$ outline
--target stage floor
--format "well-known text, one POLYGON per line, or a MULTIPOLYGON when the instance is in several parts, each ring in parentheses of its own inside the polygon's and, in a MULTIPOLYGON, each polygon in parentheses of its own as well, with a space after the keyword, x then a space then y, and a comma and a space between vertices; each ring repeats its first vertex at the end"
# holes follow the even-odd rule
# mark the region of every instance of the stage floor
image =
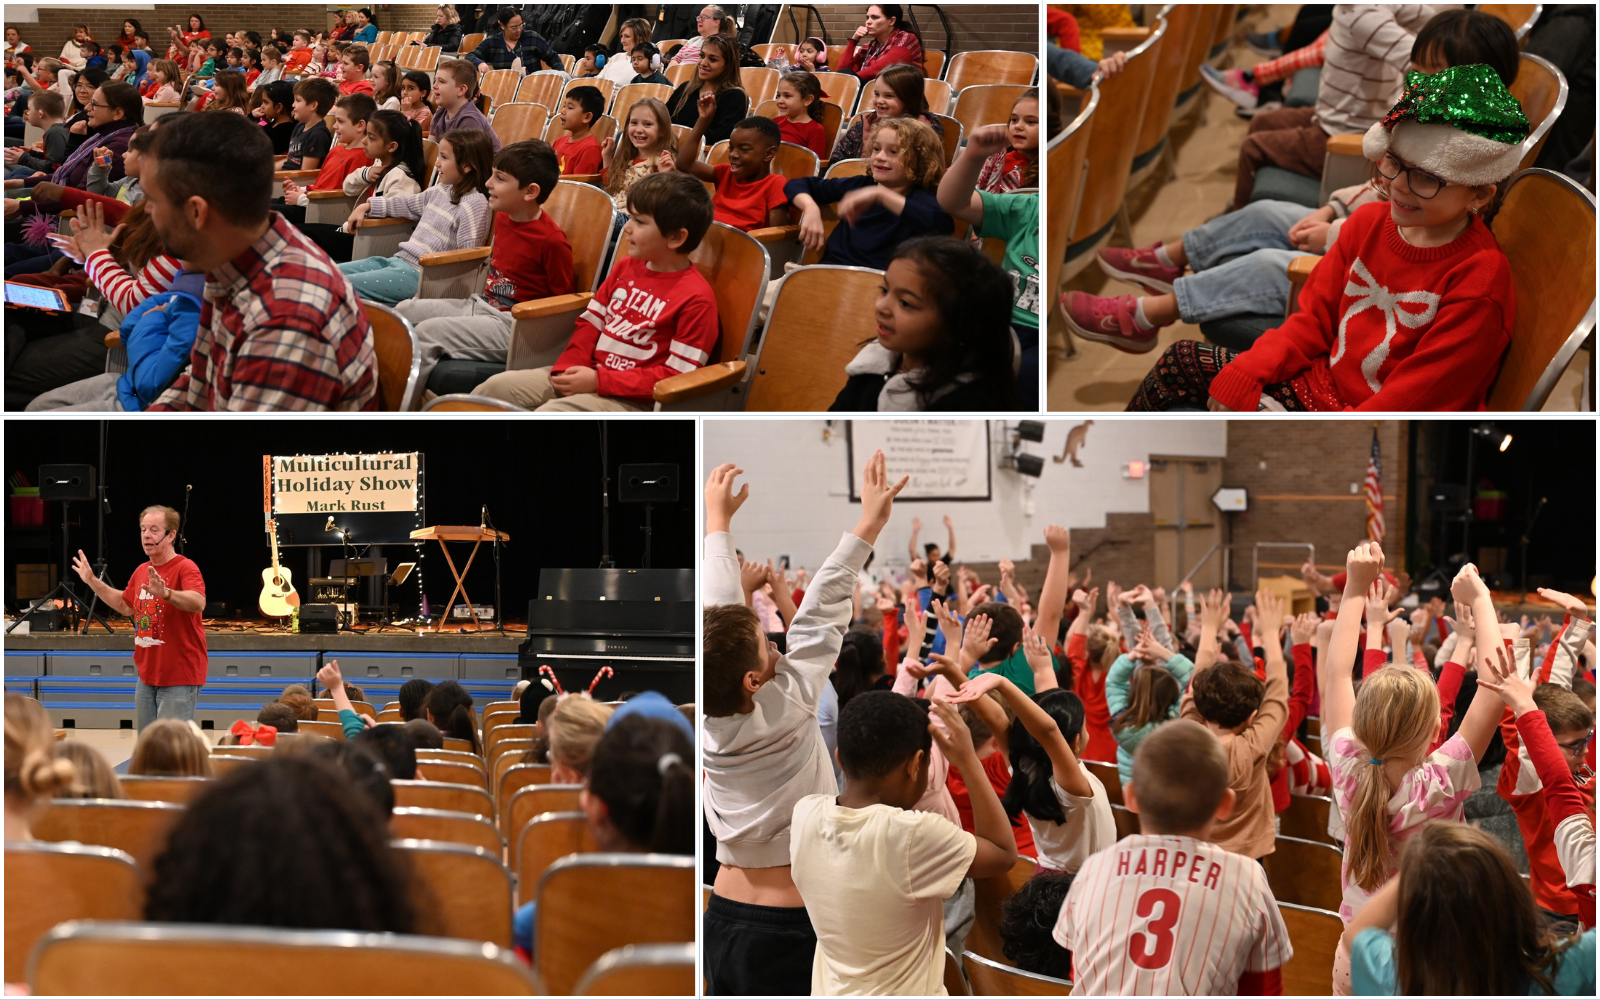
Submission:
MULTIPOLYGON (((498 654, 515 653, 526 638, 526 625, 508 624, 504 633, 485 627, 449 625, 441 629, 412 632, 376 626, 363 626, 358 630, 329 633, 292 633, 285 627, 259 622, 232 622, 216 620, 204 622, 208 650, 218 652, 260 650, 323 652, 459 653, 498 654)), ((110 634, 95 624, 87 636, 72 632, 46 632, 12 633, 4 637, 4 648, 11 651, 88 651, 133 649, 134 631, 125 618, 111 621, 114 632, 110 634)))

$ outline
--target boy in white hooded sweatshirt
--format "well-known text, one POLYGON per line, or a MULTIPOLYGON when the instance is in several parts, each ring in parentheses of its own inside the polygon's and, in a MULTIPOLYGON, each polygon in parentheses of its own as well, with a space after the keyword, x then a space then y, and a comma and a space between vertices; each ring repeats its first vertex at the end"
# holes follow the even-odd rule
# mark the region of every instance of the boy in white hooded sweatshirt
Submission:
POLYGON ((789 829, 795 804, 809 794, 838 794, 833 768, 817 719, 817 708, 850 622, 857 579, 906 479, 890 486, 881 450, 866 463, 861 485, 862 518, 817 571, 787 634, 787 654, 782 656, 766 637, 753 610, 744 605, 739 563, 729 529, 732 516, 750 495, 747 483, 734 495, 731 483, 743 471, 727 463, 714 470, 706 487, 706 534, 703 570, 704 809, 721 864, 704 922, 705 971, 709 995, 809 995, 816 938, 790 871, 789 829))

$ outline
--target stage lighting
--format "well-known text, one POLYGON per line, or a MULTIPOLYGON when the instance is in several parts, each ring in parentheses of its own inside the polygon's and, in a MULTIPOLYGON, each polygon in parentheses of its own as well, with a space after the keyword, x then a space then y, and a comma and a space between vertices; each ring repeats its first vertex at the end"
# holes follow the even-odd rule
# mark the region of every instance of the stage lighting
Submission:
POLYGON ((1044 470, 1044 461, 1043 457, 1022 453, 1018 453, 1007 457, 1006 463, 1025 476, 1033 478, 1040 478, 1044 470))
POLYGON ((1486 422, 1475 426, 1471 433, 1488 441, 1497 443, 1497 451, 1503 453, 1507 451, 1513 442, 1513 435, 1490 422, 1486 422))
POLYGON ((1020 440, 1037 443, 1043 443, 1045 432, 1045 423, 1038 421, 1020 421, 1016 426, 1015 431, 1020 440))
POLYGON ((1500 443, 1498 450, 1501 452, 1505 452, 1510 446, 1513 440, 1513 436, 1509 433, 1506 433, 1500 443))

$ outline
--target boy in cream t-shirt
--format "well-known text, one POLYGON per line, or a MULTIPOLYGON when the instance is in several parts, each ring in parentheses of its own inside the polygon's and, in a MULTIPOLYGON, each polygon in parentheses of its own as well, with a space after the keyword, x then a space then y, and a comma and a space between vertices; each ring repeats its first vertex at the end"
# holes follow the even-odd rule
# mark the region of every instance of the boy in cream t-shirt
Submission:
POLYGON ((967 728, 953 705, 938 700, 929 713, 923 703, 892 692, 872 691, 855 696, 839 714, 837 755, 846 780, 841 795, 809 794, 795 805, 790 833, 791 871, 817 936, 810 991, 815 996, 948 995, 943 984, 943 900, 958 890, 964 878, 988 877, 1009 871, 1017 857, 1011 826, 978 760, 967 728), (925 793, 934 739, 969 787, 976 836, 942 816, 912 809, 925 793))

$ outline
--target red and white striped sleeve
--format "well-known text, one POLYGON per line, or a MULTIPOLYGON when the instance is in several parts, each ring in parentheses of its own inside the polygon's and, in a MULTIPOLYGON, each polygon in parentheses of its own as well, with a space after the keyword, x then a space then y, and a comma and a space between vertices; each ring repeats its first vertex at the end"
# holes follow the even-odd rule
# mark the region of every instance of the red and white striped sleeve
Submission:
POLYGON ((125 315, 150 296, 170 289, 181 267, 178 260, 166 255, 154 256, 136 276, 131 274, 106 250, 97 250, 86 259, 85 268, 90 280, 112 306, 125 315))

